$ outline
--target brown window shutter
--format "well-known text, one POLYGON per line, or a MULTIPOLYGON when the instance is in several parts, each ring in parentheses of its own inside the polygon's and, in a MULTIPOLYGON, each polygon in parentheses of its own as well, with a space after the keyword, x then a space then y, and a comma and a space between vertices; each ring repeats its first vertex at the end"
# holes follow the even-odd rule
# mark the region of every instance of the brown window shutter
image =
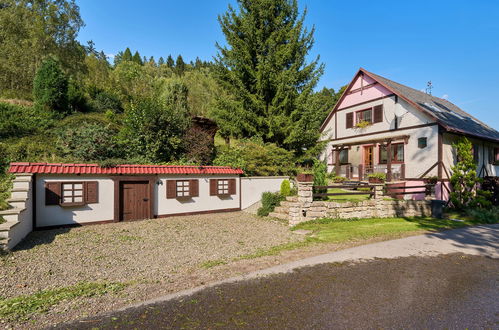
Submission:
POLYGON ((61 196, 61 183, 59 182, 48 182, 46 183, 45 184, 45 205, 59 205, 61 196))
POLYGON ((374 106, 374 118, 373 123, 378 123, 383 121, 383 105, 376 105, 378 106, 374 106))
POLYGON ((214 196, 218 195, 217 186, 218 180, 216 179, 210 179, 210 196, 214 196))
POLYGON ((198 197, 199 195, 199 180, 189 180, 189 185, 190 197, 198 197))
POLYGON ((353 126, 353 112, 351 112, 346 114, 346 126, 347 130, 348 128, 352 128, 353 126))
POLYGON ((231 195, 235 195, 236 193, 236 179, 229 179, 229 194, 231 195))
POLYGON ((176 198, 176 180, 167 180, 166 189, 167 187, 166 191, 167 199, 171 199, 176 198))
POLYGON ((94 203, 98 203, 98 183, 99 182, 95 181, 84 182, 85 187, 84 192, 84 197, 86 204, 94 203))

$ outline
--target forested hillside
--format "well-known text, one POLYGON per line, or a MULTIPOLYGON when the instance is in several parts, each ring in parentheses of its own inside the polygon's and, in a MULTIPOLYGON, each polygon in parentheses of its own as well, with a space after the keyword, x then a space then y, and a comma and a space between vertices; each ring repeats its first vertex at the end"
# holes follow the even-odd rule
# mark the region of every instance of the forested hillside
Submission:
MULTIPOLYGON (((165 49, 164 56, 156 59, 135 49, 126 48, 111 61, 90 41, 84 46, 77 41, 78 32, 85 25, 74 0, 4 0, 0 5, 0 125, 0 174, 4 172, 11 161, 54 162, 97 162, 107 166, 119 163, 177 163, 231 165, 243 167, 249 174, 293 174, 297 166, 308 163, 319 151, 316 141, 319 136, 318 127, 340 95, 331 89, 314 90, 324 69, 318 58, 308 62, 307 55, 313 44, 313 30, 304 28, 304 15, 300 15, 296 1, 291 0, 239 2, 239 8, 231 8, 218 18, 226 40, 217 45, 217 55, 212 59, 183 59, 177 49, 165 49), (186 138, 193 116, 202 116, 215 120, 219 128, 217 149, 201 156, 189 149, 200 147, 186 138), (220 141, 231 141, 229 146, 220 141)), ((8 184, 8 175, 2 174, 0 192, 5 197, 8 184)))

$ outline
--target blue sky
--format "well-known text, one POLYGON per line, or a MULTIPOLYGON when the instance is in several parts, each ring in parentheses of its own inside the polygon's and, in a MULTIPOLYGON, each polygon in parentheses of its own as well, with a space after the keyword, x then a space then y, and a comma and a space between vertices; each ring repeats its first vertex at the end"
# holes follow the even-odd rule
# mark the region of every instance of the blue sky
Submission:
MULTIPOLYGON (((485 0, 466 1, 428 0, 406 1, 339 1, 299 0, 300 7, 309 9, 306 22, 309 27, 316 25, 315 44, 310 56, 320 55, 327 68, 318 87, 326 86, 337 89, 350 81, 359 67, 417 89, 424 89, 428 80, 433 81, 433 95, 446 98, 494 128, 499 130, 499 107, 496 102, 499 92, 499 1, 485 0)), ((138 50, 142 55, 166 58, 170 54, 175 57, 180 53, 186 61, 194 60, 197 56, 207 61, 216 54, 215 41, 223 43, 224 39, 217 21, 217 15, 222 14, 233 0, 188 1, 152 0, 135 1, 87 0, 77 0, 86 26, 80 31, 79 41, 94 40, 97 49, 113 55, 129 46, 133 51, 138 50)))

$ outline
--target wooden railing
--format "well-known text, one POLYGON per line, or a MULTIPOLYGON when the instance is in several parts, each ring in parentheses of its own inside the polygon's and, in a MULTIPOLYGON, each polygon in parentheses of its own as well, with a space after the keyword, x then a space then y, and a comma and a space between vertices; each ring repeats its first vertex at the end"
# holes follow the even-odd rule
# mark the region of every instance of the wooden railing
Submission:
POLYGON ((374 196, 375 194, 374 187, 376 186, 361 184, 360 183, 356 185, 349 184, 347 185, 342 185, 320 186, 314 186, 313 189, 314 190, 313 197, 337 196, 352 195, 367 195, 374 196), (336 188, 352 190, 359 188, 366 189, 370 189, 365 191, 349 192, 330 193, 326 191, 331 188, 336 188), (325 191, 327 192, 320 192, 325 191))
POLYGON ((347 164, 339 166, 337 172, 335 166, 334 170, 337 175, 351 179, 355 177, 361 180, 367 180, 367 175, 374 173, 386 173, 388 181, 395 180, 401 180, 405 179, 405 162, 400 164, 392 164, 389 167, 387 164, 367 165, 362 164, 356 165, 347 164))
POLYGON ((427 185, 409 186, 385 186, 385 194, 388 195, 393 196, 411 194, 425 194, 425 196, 430 196, 434 194, 434 190, 435 184, 425 184, 427 185), (417 191, 405 191, 408 189, 420 189, 417 191))

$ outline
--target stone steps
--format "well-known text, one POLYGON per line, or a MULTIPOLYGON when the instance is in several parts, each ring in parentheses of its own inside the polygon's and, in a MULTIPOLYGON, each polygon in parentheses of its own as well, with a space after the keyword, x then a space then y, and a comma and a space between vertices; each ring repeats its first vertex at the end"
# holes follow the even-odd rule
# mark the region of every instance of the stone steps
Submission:
POLYGON ((269 218, 270 217, 276 218, 284 220, 288 220, 288 215, 280 213, 272 212, 269 214, 269 218))
POLYGON ((288 207, 278 206, 279 207, 275 207, 274 212, 275 213, 287 214, 289 213, 289 209, 288 207))

